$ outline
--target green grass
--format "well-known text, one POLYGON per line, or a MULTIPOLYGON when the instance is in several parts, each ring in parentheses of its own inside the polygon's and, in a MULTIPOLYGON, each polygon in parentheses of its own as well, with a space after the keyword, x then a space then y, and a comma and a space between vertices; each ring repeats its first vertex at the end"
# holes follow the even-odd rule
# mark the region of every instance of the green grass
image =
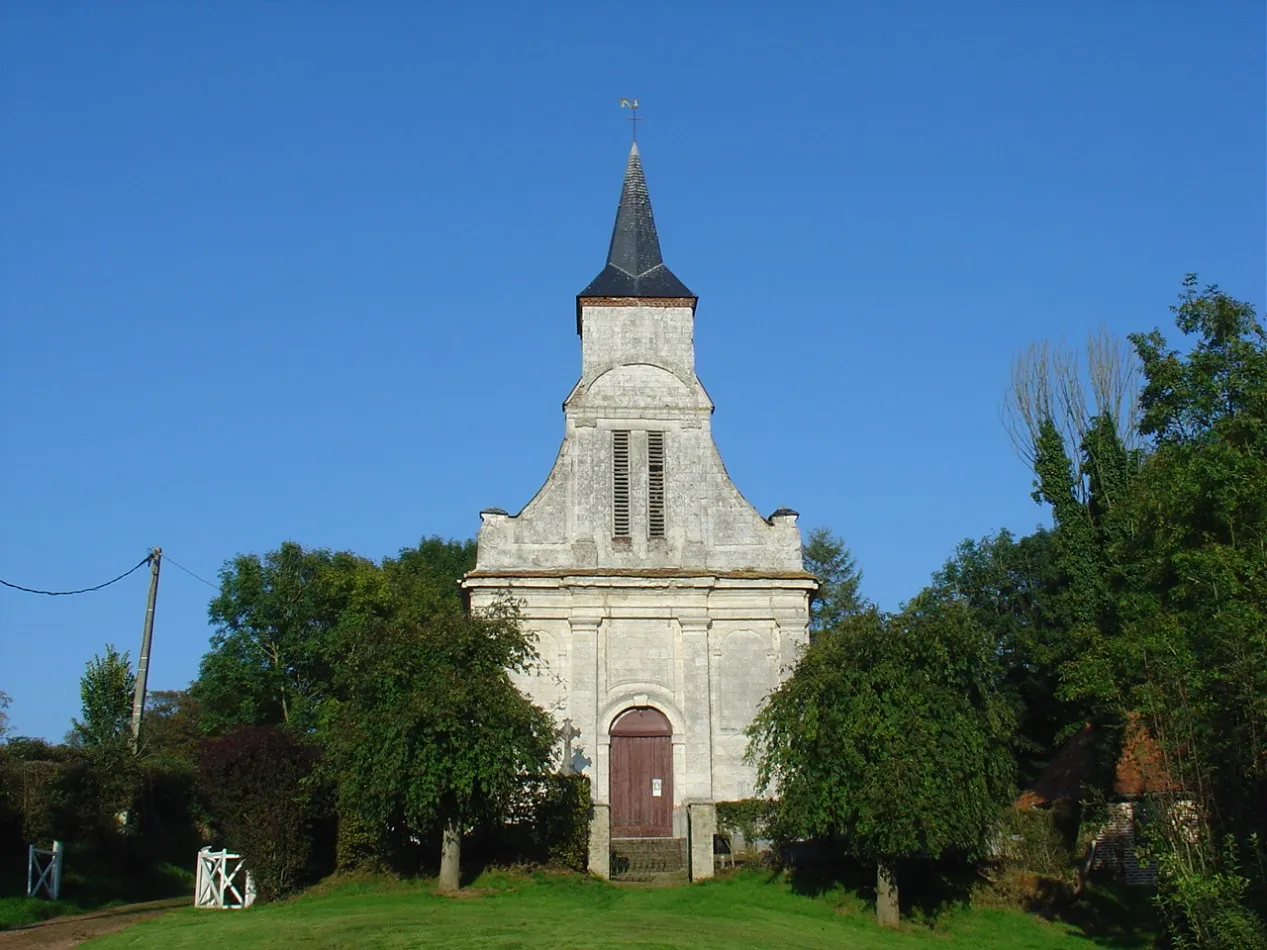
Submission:
POLYGON ((77 904, 66 901, 54 901, 38 898, 30 898, 24 897, 0 897, 0 931, 22 926, 63 915, 83 913, 85 909, 77 904))
POLYGON ((1148 947, 1152 940, 1109 936, 1102 942, 1069 924, 1052 923, 1009 909, 955 909, 939 917, 935 925, 907 924, 897 932, 876 927, 871 908, 844 890, 813 898, 795 894, 783 880, 752 871, 687 887, 619 887, 585 877, 539 873, 524 875, 490 872, 478 878, 463 897, 442 897, 432 893, 430 882, 374 879, 331 881, 289 901, 244 911, 180 910, 85 944, 93 950, 131 948, 161 950, 251 948, 289 950, 297 946, 336 948, 552 948, 663 950, 729 948, 829 948, 851 950, 926 948, 986 950, 1087 950, 1093 946, 1148 947))
POLYGON ((25 870, 21 877, 15 872, 0 876, 0 932, 60 916, 87 913, 138 901, 145 901, 170 897, 192 895, 195 877, 191 871, 166 863, 158 863, 127 871, 79 859, 66 865, 59 901, 24 897, 26 885, 25 870))

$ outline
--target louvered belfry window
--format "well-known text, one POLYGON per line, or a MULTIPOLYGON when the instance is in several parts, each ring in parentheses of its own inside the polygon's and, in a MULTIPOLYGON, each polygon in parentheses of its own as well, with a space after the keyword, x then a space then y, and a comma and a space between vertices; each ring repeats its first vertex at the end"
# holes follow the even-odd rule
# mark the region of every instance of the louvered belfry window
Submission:
POLYGON ((620 538, 630 537, 630 432, 626 430, 614 430, 612 434, 613 458, 613 536, 620 538))
POLYGON ((649 431, 647 435, 648 445, 648 531, 651 538, 665 538, 665 480, 664 431, 649 431))

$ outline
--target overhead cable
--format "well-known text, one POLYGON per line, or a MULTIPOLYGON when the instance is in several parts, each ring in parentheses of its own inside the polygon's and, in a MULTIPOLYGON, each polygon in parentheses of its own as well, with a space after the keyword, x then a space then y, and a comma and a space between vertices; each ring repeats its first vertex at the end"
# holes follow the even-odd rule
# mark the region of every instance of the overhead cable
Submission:
POLYGON ((170 563, 185 573, 204 584, 213 589, 219 591, 220 587, 195 573, 172 559, 168 554, 164 553, 163 557, 165 562, 170 563))
POLYGON ((52 596, 64 596, 81 594, 100 590, 113 584, 125 578, 144 566, 150 563, 153 554, 147 556, 132 568, 112 579, 101 584, 77 590, 57 591, 34 589, 16 584, 0 579, 0 585, 30 593, 52 596))

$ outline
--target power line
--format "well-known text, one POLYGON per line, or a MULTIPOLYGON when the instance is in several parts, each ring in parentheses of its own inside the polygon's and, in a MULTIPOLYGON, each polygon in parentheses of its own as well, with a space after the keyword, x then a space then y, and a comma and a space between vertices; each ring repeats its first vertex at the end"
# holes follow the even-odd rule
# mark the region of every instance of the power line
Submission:
POLYGON ((164 554, 164 560, 171 564, 190 576, 218 592, 221 587, 207 580, 173 560, 170 555, 164 554))
POLYGON ((30 593, 52 596, 68 596, 96 591, 109 586, 123 579, 136 571, 143 566, 149 564, 154 555, 148 553, 145 558, 129 570, 110 580, 98 585, 82 589, 65 591, 54 591, 35 589, 19 585, 0 579, 0 585, 30 593))

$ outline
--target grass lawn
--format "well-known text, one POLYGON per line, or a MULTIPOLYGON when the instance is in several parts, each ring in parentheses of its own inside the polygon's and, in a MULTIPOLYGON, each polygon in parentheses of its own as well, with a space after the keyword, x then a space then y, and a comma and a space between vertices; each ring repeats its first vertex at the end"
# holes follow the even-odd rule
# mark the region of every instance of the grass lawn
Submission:
POLYGON ((85 944, 93 950, 127 947, 157 950, 314 947, 327 948, 571 948, 661 950, 727 948, 831 948, 900 950, 907 947, 985 950, 1087 950, 1091 947, 1145 948, 1152 937, 1095 939, 1068 925, 1043 921, 1014 910, 977 909, 948 911, 933 926, 906 924, 899 932, 882 930, 874 924, 871 908, 842 890, 817 899, 795 894, 785 882, 751 871, 687 887, 622 887, 579 876, 490 872, 480 877, 461 897, 443 897, 432 894, 430 883, 374 879, 327 882, 290 901, 239 912, 184 909, 85 944))
POLYGON ((38 898, 16 897, 0 897, 0 931, 22 926, 63 915, 84 913, 85 908, 77 904, 66 901, 51 901, 38 898))
POLYGON ((61 901, 24 897, 27 879, 14 873, 0 878, 0 931, 22 926, 64 915, 76 915, 135 902, 192 893, 194 878, 191 871, 163 863, 146 867, 141 873, 123 873, 108 867, 90 866, 85 869, 81 860, 67 866, 62 882, 61 901))

